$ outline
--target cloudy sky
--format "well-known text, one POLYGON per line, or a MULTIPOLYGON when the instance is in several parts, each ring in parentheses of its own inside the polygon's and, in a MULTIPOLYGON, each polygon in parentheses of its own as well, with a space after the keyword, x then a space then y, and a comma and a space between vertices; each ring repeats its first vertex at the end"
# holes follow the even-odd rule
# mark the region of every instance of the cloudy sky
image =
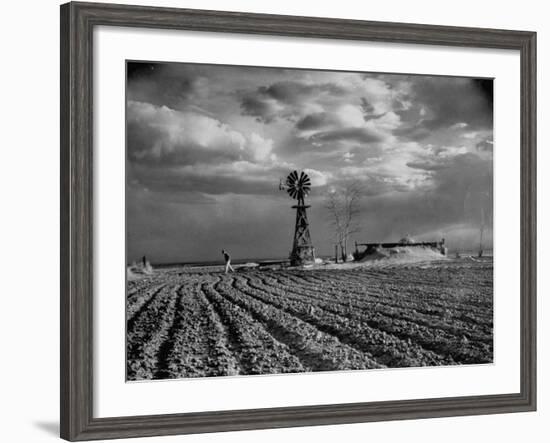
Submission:
POLYGON ((492 80, 462 78, 169 63, 170 64, 127 63, 127 205, 128 261, 147 255, 154 263, 221 259, 220 248, 228 249, 235 259, 288 257, 291 247, 294 224, 293 200, 278 189, 279 180, 295 169, 308 171, 313 183, 309 215, 313 243, 319 255, 333 252, 333 234, 322 199, 331 188, 353 181, 363 184, 361 230, 354 239, 365 241, 395 241, 407 234, 418 240, 447 239, 449 248, 472 249, 477 247, 481 217, 485 217, 485 243, 492 247, 493 93, 492 80))

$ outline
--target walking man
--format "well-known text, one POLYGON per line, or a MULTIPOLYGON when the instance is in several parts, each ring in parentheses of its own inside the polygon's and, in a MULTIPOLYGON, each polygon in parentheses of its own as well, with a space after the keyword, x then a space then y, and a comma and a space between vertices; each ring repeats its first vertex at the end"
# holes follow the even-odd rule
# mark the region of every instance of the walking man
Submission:
POLYGON ((225 271, 226 275, 231 269, 231 272, 235 272, 231 265, 231 258, 228 252, 223 249, 221 251, 224 257, 225 263, 225 271))

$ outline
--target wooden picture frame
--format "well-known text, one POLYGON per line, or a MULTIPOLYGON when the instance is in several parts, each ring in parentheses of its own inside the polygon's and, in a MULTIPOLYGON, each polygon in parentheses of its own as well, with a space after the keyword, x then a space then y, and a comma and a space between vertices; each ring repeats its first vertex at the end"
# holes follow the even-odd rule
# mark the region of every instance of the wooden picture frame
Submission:
POLYGON ((61 437, 70 441, 304 426, 527 411, 536 410, 536 34, 532 32, 375 22, 320 18, 163 8, 91 3, 69 3, 61 6, 61 318, 61 437), (99 418, 93 416, 93 250, 93 213, 92 134, 93 102, 92 80, 93 28, 100 25, 111 26, 203 31, 372 41, 392 43, 408 43, 481 48, 511 49, 519 51, 521 60, 521 309, 521 393, 430 399, 391 401, 176 414, 99 418))

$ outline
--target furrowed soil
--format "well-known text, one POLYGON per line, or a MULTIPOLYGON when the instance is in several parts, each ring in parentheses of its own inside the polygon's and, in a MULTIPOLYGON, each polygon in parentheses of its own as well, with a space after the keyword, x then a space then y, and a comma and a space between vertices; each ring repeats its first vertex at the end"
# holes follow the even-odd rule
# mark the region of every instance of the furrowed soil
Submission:
POLYGON ((156 271, 151 275, 127 283, 127 380, 135 380, 286 373, 401 367, 491 363, 493 358, 493 258, 474 259, 463 258, 405 264, 372 263, 366 266, 337 269, 239 269, 236 273, 225 274, 214 268, 205 269, 174 268, 156 271))

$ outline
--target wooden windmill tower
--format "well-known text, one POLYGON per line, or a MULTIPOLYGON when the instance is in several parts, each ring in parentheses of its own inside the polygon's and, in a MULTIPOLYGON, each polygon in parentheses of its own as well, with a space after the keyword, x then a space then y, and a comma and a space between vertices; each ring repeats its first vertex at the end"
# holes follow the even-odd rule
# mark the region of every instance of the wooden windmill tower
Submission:
POLYGON ((297 204, 291 207, 296 210, 296 219, 293 246, 290 256, 291 265, 295 266, 315 261, 315 254, 314 247, 312 246, 306 210, 310 206, 305 204, 305 196, 309 193, 311 186, 311 182, 307 174, 302 171, 299 176, 297 171, 293 171, 288 176, 284 185, 280 183, 280 189, 285 190, 292 198, 297 200, 297 204))

